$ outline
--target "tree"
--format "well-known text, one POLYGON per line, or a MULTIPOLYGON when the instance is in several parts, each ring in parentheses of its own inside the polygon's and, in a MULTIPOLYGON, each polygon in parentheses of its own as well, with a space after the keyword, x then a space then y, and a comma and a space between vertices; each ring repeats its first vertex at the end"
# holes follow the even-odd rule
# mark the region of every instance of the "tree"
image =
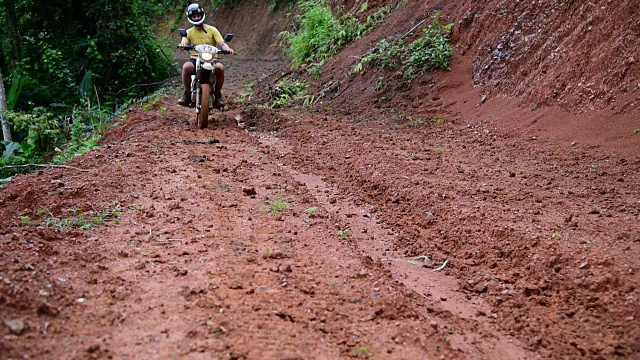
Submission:
POLYGON ((12 141, 11 131, 5 118, 4 114, 7 108, 6 103, 5 88, 4 90, 3 79, 1 72, 0 75, 0 121, 2 129, 3 137, 3 141, 12 141))
POLYGON ((14 99, 9 85, 6 90, 8 107, 15 103, 15 111, 29 111, 37 106, 52 107, 58 116, 68 114, 83 97, 78 88, 87 80, 95 86, 103 105, 112 107, 125 102, 129 99, 146 95, 165 79, 175 74, 176 69, 171 60, 169 48, 165 48, 163 41, 153 33, 161 14, 175 7, 173 0, 159 0, 151 2, 139 0, 48 0, 45 7, 40 0, 0 0, 0 61, 0 72, 13 79, 17 70, 28 83, 24 85, 19 99, 14 99))

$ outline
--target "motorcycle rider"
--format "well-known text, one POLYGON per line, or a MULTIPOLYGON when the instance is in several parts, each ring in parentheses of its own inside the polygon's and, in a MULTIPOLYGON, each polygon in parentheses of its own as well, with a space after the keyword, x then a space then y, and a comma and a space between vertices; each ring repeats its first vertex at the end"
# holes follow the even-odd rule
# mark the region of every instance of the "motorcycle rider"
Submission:
MULTIPOLYGON (((183 46, 206 44, 216 46, 232 54, 235 52, 226 43, 218 30, 214 27, 204 23, 205 17, 205 10, 196 3, 191 3, 188 7, 186 13, 188 21, 194 25, 187 30, 187 36, 182 38, 179 46, 182 50, 183 46)), ((197 51, 192 50, 190 59, 182 65, 182 77, 184 88, 184 95, 178 100, 178 104, 184 106, 190 106, 192 101, 190 85, 191 83, 191 77, 195 72, 195 67, 197 56, 197 51)), ((216 79, 216 83, 214 93, 214 106, 220 108, 224 105, 221 91, 224 81, 224 66, 219 60, 214 59, 214 68, 216 79)))

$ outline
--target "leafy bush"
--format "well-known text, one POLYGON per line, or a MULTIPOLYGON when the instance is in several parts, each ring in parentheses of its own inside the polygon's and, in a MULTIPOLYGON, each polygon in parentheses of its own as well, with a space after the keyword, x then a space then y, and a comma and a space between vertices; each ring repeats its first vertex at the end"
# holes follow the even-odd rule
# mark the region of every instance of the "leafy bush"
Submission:
POLYGON ((432 24, 422 30, 423 36, 406 46, 401 39, 391 43, 385 39, 381 40, 373 50, 368 54, 362 57, 360 62, 353 67, 351 71, 359 73, 363 72, 364 65, 369 63, 379 68, 385 68, 392 69, 401 68, 405 77, 410 77, 428 70, 441 69, 449 69, 449 64, 450 58, 453 52, 453 48, 449 43, 453 24, 442 25, 439 21, 440 17, 440 13, 436 13, 432 24))
POLYGON ((354 72, 362 72, 362 64, 371 63, 380 68, 385 68, 392 69, 397 67, 400 63, 399 56, 404 50, 404 44, 401 39, 394 43, 389 43, 385 38, 378 43, 376 48, 369 54, 363 57, 359 63, 353 68, 354 72))
POLYGON ((56 145, 65 137, 59 123, 59 119, 44 107, 38 107, 29 112, 6 112, 5 116, 8 122, 12 124, 14 129, 19 133, 26 133, 26 143, 32 146, 41 154, 43 154, 53 150, 56 145))
POLYGON ((454 24, 452 23, 445 25, 439 24, 440 13, 436 13, 433 23, 423 30, 424 37, 422 37, 410 44, 408 50, 403 58, 402 63, 405 68, 408 75, 412 75, 426 70, 441 69, 449 69, 449 61, 454 49, 449 43, 452 29, 454 24))
POLYGON ((289 106, 292 101, 306 100, 308 97, 307 93, 309 84, 303 81, 282 80, 269 90, 269 95, 273 100, 271 108, 281 108, 289 106))
POLYGON ((384 8, 369 17, 362 23, 350 13, 344 14, 338 19, 334 16, 326 0, 315 1, 307 0, 299 4, 303 14, 298 16, 299 28, 293 32, 285 31, 280 33, 285 55, 292 59, 292 68, 297 68, 304 63, 317 63, 321 64, 334 55, 344 46, 360 38, 367 33, 386 16, 391 12, 390 8, 384 8))

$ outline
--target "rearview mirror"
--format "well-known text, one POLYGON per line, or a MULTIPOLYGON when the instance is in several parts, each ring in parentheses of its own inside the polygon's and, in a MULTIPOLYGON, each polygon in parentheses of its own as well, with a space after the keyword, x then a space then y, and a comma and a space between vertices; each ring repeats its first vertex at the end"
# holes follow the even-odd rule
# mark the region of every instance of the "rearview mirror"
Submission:
POLYGON ((224 38, 225 42, 230 42, 232 40, 233 36, 233 34, 229 33, 227 34, 226 34, 224 38))

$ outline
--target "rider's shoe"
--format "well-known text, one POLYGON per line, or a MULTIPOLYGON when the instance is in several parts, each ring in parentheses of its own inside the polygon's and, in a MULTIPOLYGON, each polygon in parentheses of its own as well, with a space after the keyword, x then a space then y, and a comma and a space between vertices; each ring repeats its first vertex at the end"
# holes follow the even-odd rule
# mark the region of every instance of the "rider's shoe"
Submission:
POLYGON ((178 101, 178 104, 184 106, 190 106, 191 104, 191 93, 187 91, 185 91, 182 96, 178 101))
POLYGON ((224 105, 224 100, 222 95, 221 92, 217 92, 213 95, 215 96, 214 102, 214 106, 219 109, 221 109, 224 105))

